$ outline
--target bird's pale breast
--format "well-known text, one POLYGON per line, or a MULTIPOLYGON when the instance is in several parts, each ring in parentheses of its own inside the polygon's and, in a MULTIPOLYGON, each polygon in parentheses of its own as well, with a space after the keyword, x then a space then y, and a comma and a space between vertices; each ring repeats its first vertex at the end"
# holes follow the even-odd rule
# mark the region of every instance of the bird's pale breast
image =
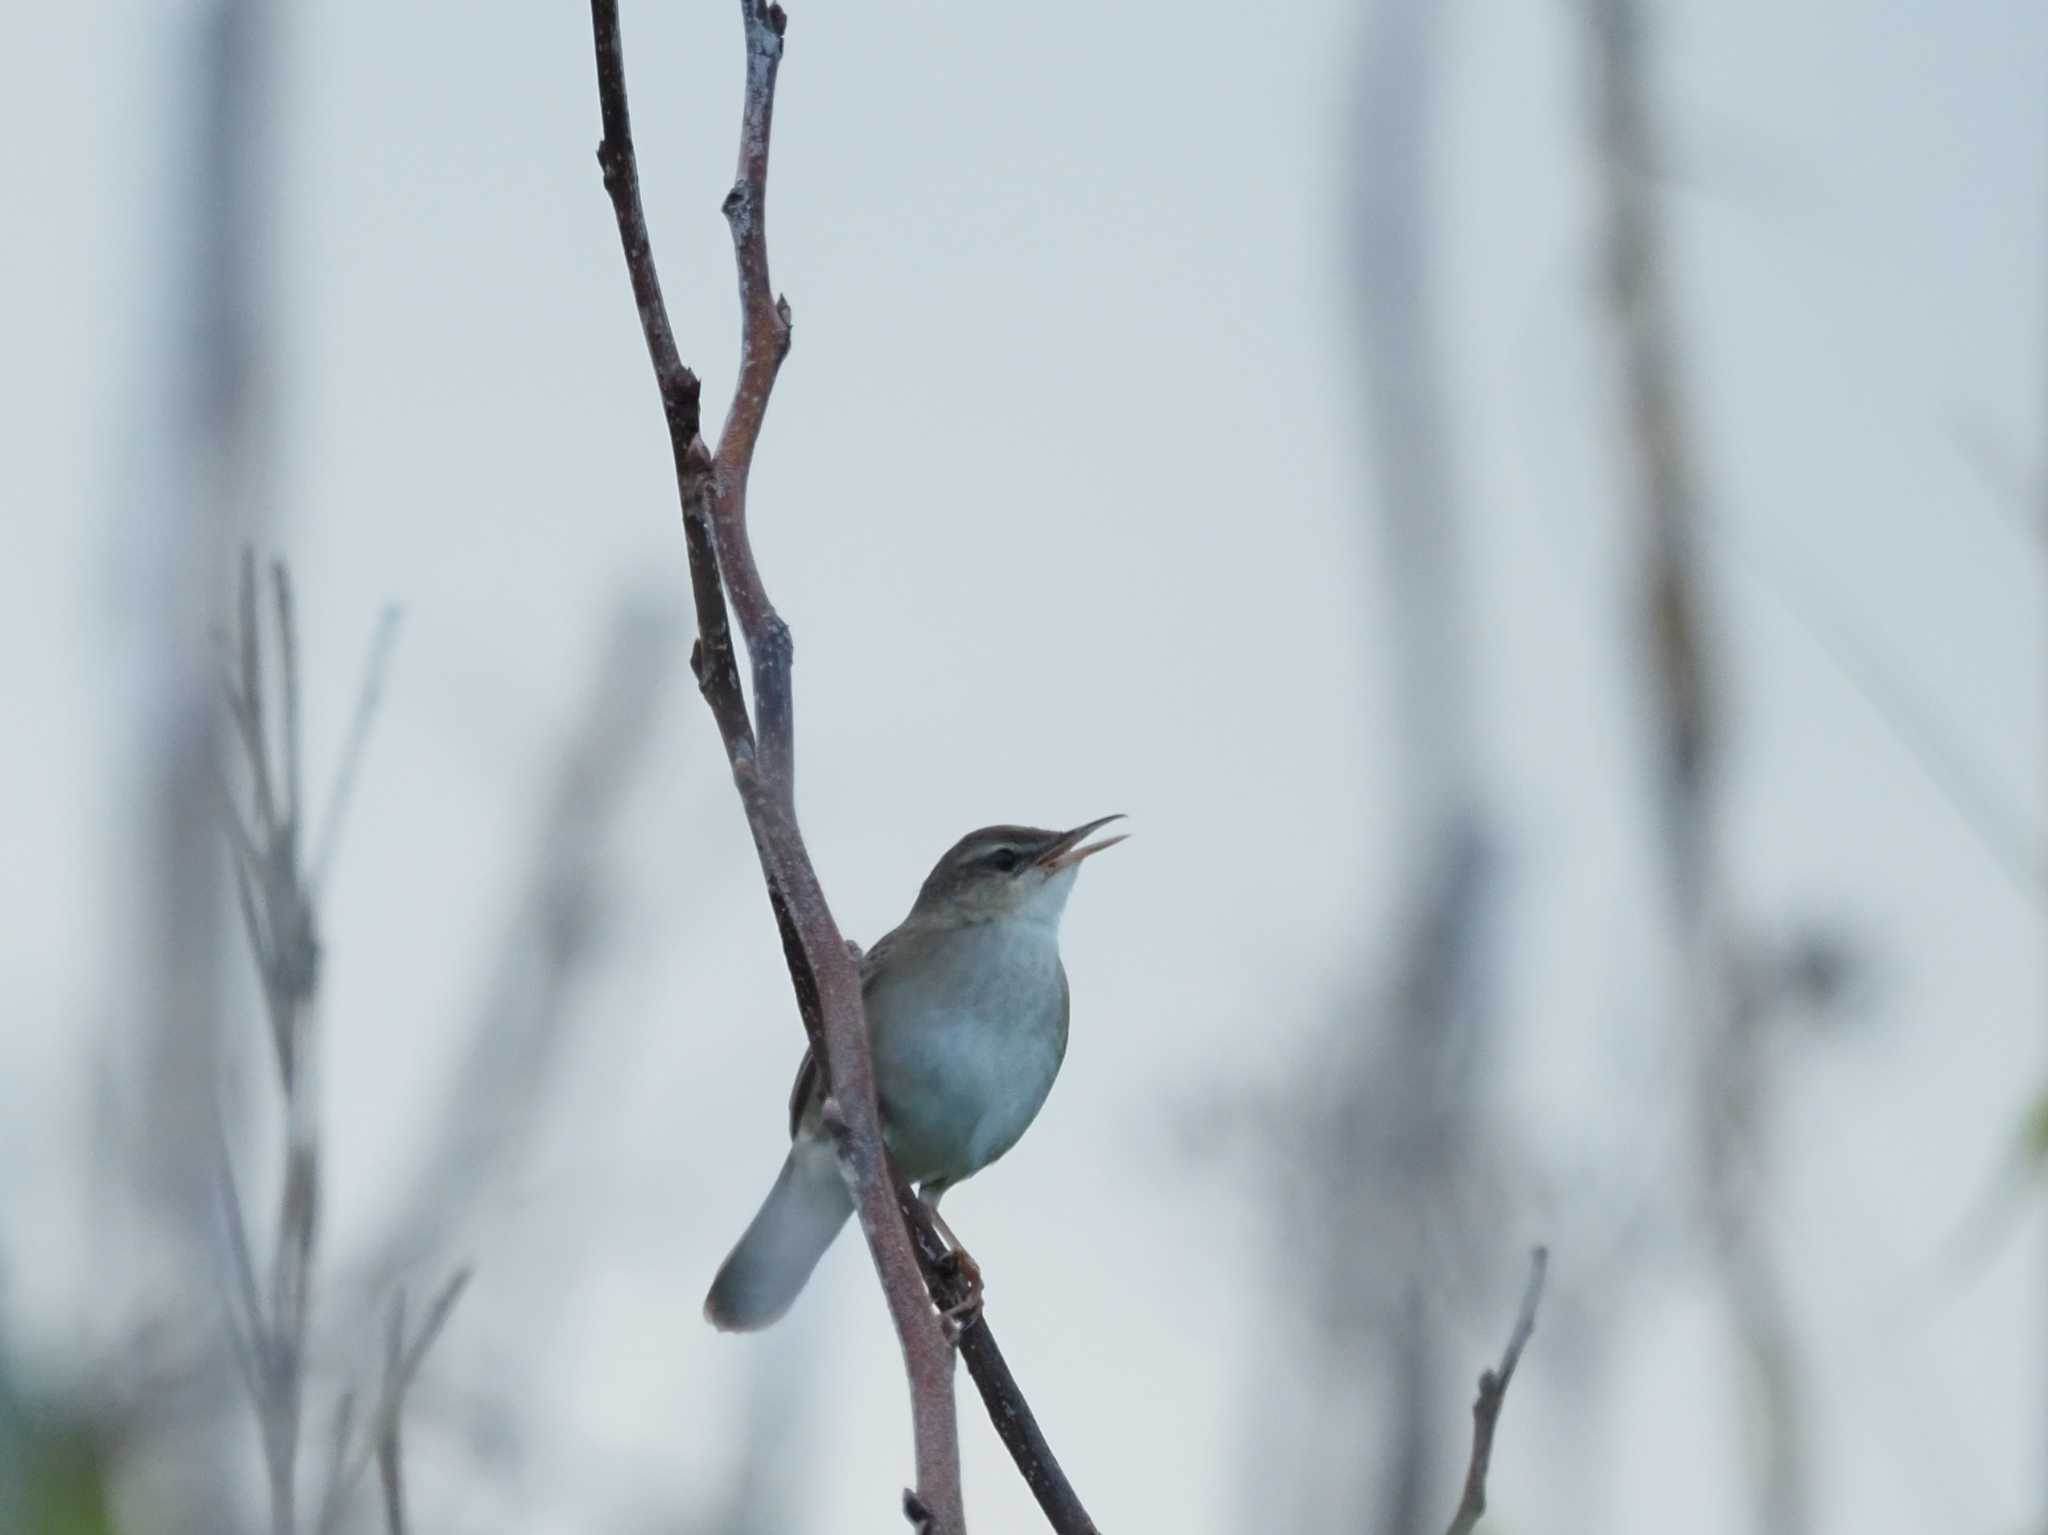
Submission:
POLYGON ((1048 925, 993 922, 896 937, 903 947, 869 980, 865 1001, 874 1043, 876 1076, 890 1150, 902 1174, 914 1180, 959 1181, 986 1166, 1012 1147, 1042 1107, 1063 1060, 1067 1031, 1067 993, 1054 930, 1048 925))

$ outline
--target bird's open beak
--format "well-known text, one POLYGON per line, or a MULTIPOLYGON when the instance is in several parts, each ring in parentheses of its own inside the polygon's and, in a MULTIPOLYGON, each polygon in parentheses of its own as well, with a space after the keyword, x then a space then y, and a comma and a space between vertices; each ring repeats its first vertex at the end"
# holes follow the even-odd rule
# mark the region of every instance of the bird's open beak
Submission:
POLYGON ((1084 846, 1084 840, 1098 829, 1124 816, 1117 814, 1091 821, 1064 834, 1051 843, 1035 860, 1040 867, 1051 873, 1075 864, 1126 839, 1128 834, 1115 835, 1084 846))

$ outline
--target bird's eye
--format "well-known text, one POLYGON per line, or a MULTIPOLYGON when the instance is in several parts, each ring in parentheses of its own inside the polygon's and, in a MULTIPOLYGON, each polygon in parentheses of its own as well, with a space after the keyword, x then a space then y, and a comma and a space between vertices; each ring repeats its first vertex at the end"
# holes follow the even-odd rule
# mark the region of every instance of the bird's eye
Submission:
POLYGON ((995 850, 986 856, 986 862, 993 868, 1001 872, 1013 872, 1018 868, 1020 861, 1020 854, 1013 848, 1003 847, 995 850))

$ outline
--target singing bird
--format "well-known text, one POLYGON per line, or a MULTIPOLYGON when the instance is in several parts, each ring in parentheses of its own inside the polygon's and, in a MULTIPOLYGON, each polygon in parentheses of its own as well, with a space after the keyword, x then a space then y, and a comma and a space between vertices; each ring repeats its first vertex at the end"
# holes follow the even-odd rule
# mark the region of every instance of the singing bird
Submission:
MULTIPOLYGON (((869 949, 861 962, 861 982, 885 1143, 896 1169, 935 1210, 945 1190, 988 1166, 1013 1147, 1038 1114, 1061 1067, 1068 1039, 1069 987, 1057 946, 1060 921, 1082 860, 1125 839, 1122 834, 1087 843, 1089 835, 1120 816, 1110 815, 1065 832, 998 825, 971 832, 940 857, 903 922, 869 949)), ((854 1208, 823 1119, 823 1078, 807 1049, 788 1104, 792 1147, 765 1202, 717 1274, 703 1307, 708 1322, 725 1331, 766 1328, 785 1314, 854 1208)))

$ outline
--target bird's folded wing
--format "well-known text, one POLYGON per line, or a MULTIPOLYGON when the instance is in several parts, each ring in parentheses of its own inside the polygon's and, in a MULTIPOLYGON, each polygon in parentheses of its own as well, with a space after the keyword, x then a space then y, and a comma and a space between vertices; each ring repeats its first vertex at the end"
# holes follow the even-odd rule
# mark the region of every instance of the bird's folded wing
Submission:
MULTIPOLYGON (((812 1048, 807 1045, 798 1067, 789 1100, 789 1134, 794 1142, 806 1113, 820 1101, 826 1087, 812 1048)), ((897 934, 893 930, 864 953, 860 963, 860 975, 864 996, 887 957, 897 934)))

